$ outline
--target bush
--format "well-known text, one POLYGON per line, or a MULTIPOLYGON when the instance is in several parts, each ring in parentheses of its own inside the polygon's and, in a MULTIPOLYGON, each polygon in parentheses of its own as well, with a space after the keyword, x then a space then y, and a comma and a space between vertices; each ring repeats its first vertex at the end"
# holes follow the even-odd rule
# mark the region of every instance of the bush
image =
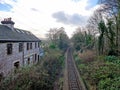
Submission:
POLYGON ((54 49, 56 48, 56 45, 52 43, 51 43, 49 47, 49 48, 54 49))
POLYGON ((99 82, 98 86, 98 90, 119 90, 120 88, 120 77, 117 77, 113 79, 109 78, 104 79, 99 82))
POLYGON ((79 57, 83 63, 89 63, 95 60, 96 56, 96 53, 93 51, 87 50, 86 52, 80 53, 79 52, 79 57))
POLYGON ((17 74, 11 76, 7 76, 9 77, 5 78, 3 82, 1 82, 1 86, 0 84, 1 90, 38 90, 42 88, 42 90, 47 90, 44 88, 48 88, 47 89, 51 87, 47 86, 48 82, 46 85, 46 82, 50 79, 45 79, 48 78, 48 74, 47 73, 44 69, 39 66, 33 66, 31 67, 23 68, 20 70, 19 70, 17 74))
POLYGON ((86 83, 86 84, 89 89, 90 90, 119 90, 120 88, 120 61, 118 57, 114 56, 100 56, 97 58, 96 59, 95 55, 91 55, 94 53, 86 51, 88 52, 81 54, 79 54, 79 59, 76 55, 77 58, 75 59, 76 63, 77 66, 80 73, 82 77, 86 83), (89 61, 89 58, 93 58, 91 59, 89 61))
POLYGON ((112 62, 116 64, 119 64, 120 66, 120 59, 118 57, 114 56, 107 56, 103 59, 105 59, 105 61, 112 62))
POLYGON ((105 59, 107 61, 113 62, 114 61, 119 59, 115 56, 106 56, 105 59))

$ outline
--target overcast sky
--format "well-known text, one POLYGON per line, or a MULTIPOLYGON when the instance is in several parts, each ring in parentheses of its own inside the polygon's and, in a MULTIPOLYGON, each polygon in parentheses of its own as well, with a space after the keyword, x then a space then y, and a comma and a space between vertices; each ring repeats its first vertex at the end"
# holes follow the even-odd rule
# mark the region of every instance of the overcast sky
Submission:
POLYGON ((98 7, 97 2, 99 1, 97 0, 0 0, 0 21, 4 19, 5 18, 9 18, 10 16, 15 23, 15 27, 18 28, 30 31, 39 37, 45 37, 45 35, 50 28, 57 28, 64 27, 66 32, 67 32, 68 36, 71 36, 73 32, 74 32, 76 28, 80 26, 84 26, 87 20, 92 13, 93 13, 94 9, 98 7))

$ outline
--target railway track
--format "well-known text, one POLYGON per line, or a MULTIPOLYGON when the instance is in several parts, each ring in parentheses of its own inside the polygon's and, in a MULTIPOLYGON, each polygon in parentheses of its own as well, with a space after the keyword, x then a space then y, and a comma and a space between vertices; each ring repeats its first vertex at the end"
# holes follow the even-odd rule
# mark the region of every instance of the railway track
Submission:
POLYGON ((72 52, 70 48, 69 48, 67 52, 67 70, 68 84, 68 90, 86 90, 84 89, 83 88, 80 81, 79 76, 77 72, 77 70, 73 60, 72 52))

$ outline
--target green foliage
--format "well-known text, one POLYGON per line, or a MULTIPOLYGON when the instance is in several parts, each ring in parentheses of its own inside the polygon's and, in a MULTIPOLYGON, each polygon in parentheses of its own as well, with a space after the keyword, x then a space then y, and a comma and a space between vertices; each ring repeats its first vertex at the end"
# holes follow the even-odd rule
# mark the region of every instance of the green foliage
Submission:
POLYGON ((2 85, 1 83, 1 90, 9 90, 7 89, 12 90, 37 90, 43 88, 41 89, 45 90, 52 87, 46 85, 49 83, 45 83, 49 81, 48 76, 48 75, 44 69, 40 66, 31 66, 33 67, 28 67, 20 69, 17 74, 11 76, 6 78, 5 79, 2 83, 1 81, 2 85))
POLYGON ((49 48, 54 49, 56 48, 56 45, 52 43, 52 44, 49 45, 49 48))
POLYGON ((76 50, 77 51, 81 50, 82 51, 85 49, 92 49, 94 45, 94 40, 93 42, 94 36, 88 32, 80 30, 82 29, 80 28, 77 30, 76 31, 73 35, 72 39, 73 45, 76 50))
MULTIPOLYGON (((107 23, 108 28, 108 32, 109 32, 107 36, 109 36, 109 41, 110 39, 109 43, 110 41, 109 45, 111 50, 112 48, 114 52, 115 48, 118 50, 120 50, 119 46, 120 44, 119 40, 120 32, 120 0, 99 0, 101 4, 104 4, 105 6, 105 7, 103 7, 102 11, 103 9, 103 14, 105 12, 106 13, 107 11, 108 15, 108 21, 107 19, 108 25, 107 23), (108 6, 111 6, 107 8, 106 7, 107 5, 108 6), (110 18, 109 16, 110 14, 110 18)), ((113 54, 108 54, 111 55, 116 55, 112 53, 113 54)), ((119 56, 120 54, 116 54, 119 56)))
POLYGON ((101 80, 98 85, 98 90, 119 90, 120 88, 119 89, 120 85, 120 77, 115 77, 114 79, 108 78, 101 80))
POLYGON ((69 39, 63 27, 62 27, 58 29, 56 28, 50 29, 50 30, 47 36, 49 37, 47 38, 51 41, 49 42, 52 43, 51 49, 52 48, 53 48, 57 47, 62 50, 65 51, 67 48, 69 44, 69 39))
POLYGON ((64 78, 60 78, 59 81, 59 90, 63 90, 63 86, 64 78))
POLYGON ((117 58, 119 57, 113 56, 106 56, 105 59, 107 61, 113 62, 119 59, 117 58))
POLYGON ((116 64, 120 65, 120 59, 118 57, 114 56, 106 56, 105 59, 105 61, 111 62, 116 64))
POLYGON ((99 54, 103 54, 104 44, 104 36, 106 29, 106 27, 104 21, 101 21, 98 25, 99 30, 100 34, 99 38, 97 39, 99 39, 98 42, 98 48, 99 54))
MULTIPOLYGON (((104 55, 102 56, 97 56, 100 57, 95 59, 97 60, 91 60, 91 62, 88 61, 90 60, 92 55, 88 55, 85 53, 87 55, 80 56, 74 55, 76 56, 74 57, 78 68, 80 72, 88 86, 90 90, 120 90, 120 58, 119 58, 115 56, 120 56, 120 37, 119 39, 120 33, 120 0, 100 0, 102 4, 104 4, 102 8, 102 6, 95 11, 93 15, 90 19, 88 23, 89 28, 86 27, 86 31, 93 31, 92 33, 96 34, 95 35, 95 37, 89 35, 92 35, 88 33, 88 34, 85 33, 80 30, 74 34, 73 35, 73 46, 75 47, 76 51, 78 51, 82 49, 86 49, 86 47, 91 46, 93 42, 98 42, 94 44, 96 45, 94 49, 96 49, 96 53, 99 53, 99 55, 104 55), (105 55, 109 55, 110 56, 105 56, 105 55), (79 59, 79 56, 81 57, 79 59), (95 33, 96 32, 98 33, 95 33)), ((88 47, 87 49, 89 49, 88 47)))
POLYGON ((79 56, 76 55, 77 58, 75 60, 79 71, 84 80, 85 80, 86 84, 89 89, 90 90, 119 90, 120 88, 120 64, 117 62, 120 62, 120 59, 119 61, 118 57, 112 56, 101 56, 98 58, 99 59, 88 63, 87 62, 83 62, 83 60, 77 57, 79 56))

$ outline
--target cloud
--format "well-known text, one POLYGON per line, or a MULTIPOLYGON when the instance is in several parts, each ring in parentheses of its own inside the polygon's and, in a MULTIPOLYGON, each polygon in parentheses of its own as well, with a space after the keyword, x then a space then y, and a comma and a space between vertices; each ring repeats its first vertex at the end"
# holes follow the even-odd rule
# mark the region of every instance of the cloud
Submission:
POLYGON ((92 8, 90 9, 86 9, 86 7, 90 4, 88 3, 92 3, 92 1, 91 2, 87 2, 90 0, 0 0, 0 3, 5 4, 7 4, 13 7, 8 11, 6 11, 0 10, 0 19, 6 18, 8 17, 12 17, 12 19, 15 23, 15 27, 31 31, 33 33, 38 36, 39 34, 41 37, 41 33, 43 37, 43 33, 44 34, 51 28, 58 27, 56 28, 63 27, 64 27, 66 32, 68 33, 68 35, 72 34, 72 30, 73 32, 75 28, 80 25, 80 26, 85 24, 87 18, 92 14, 93 10, 92 8))
POLYGON ((57 22, 62 22, 66 24, 68 23, 68 19, 66 14, 62 11, 55 13, 52 15, 54 19, 55 17, 57 20, 57 22))
POLYGON ((39 10, 35 8, 31 8, 32 11, 39 12, 39 10))
POLYGON ((76 13, 72 15, 67 14, 62 11, 58 12, 57 12, 52 15, 53 17, 54 18, 55 18, 57 22, 61 22, 61 23, 69 25, 73 25, 77 26, 82 25, 86 23, 87 17, 85 16, 80 15, 76 13))
POLYGON ((71 0, 74 2, 79 2, 81 0, 71 0))

